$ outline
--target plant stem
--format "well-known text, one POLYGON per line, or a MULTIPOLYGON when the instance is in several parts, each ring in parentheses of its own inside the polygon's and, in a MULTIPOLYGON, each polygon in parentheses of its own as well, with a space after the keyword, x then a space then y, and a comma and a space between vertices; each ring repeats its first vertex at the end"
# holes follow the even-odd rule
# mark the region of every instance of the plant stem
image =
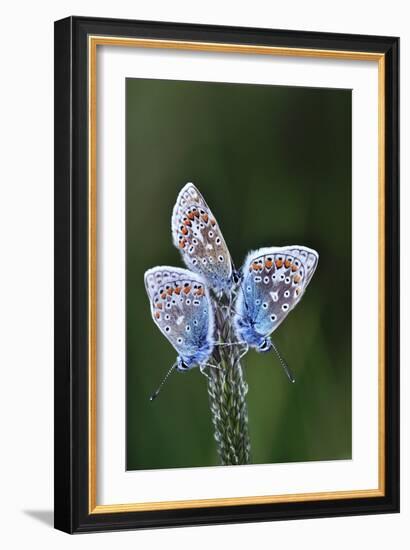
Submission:
MULTIPOLYGON (((209 401, 214 431, 214 435, 220 460, 222 465, 241 465, 250 463, 250 442, 248 428, 248 415, 246 399, 248 388, 240 361, 240 355, 244 348, 239 345, 232 346, 216 346, 212 359, 213 364, 218 368, 208 368, 208 387, 209 401)), ((231 312, 224 297, 215 309, 216 333, 219 343, 231 343, 236 341, 236 336, 232 326, 231 312)))

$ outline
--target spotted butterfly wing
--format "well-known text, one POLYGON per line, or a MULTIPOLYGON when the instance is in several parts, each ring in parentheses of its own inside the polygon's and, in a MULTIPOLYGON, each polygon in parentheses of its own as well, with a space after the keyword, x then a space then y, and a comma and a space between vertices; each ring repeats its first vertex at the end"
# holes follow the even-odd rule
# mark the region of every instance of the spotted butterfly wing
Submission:
POLYGON ((241 290, 235 305, 236 312, 234 322, 238 338, 255 347, 259 347, 268 336, 279 326, 289 313, 300 301, 316 269, 319 257, 317 251, 298 245, 286 247, 263 248, 248 254, 243 267, 243 276, 241 284, 241 290))
POLYGON ((174 245, 180 250, 184 262, 190 270, 201 275, 209 286, 217 291, 231 289, 233 277, 232 260, 218 224, 210 209, 198 189, 191 183, 187 183, 180 192, 173 210, 172 219, 172 233, 174 245))
POLYGON ((187 270, 174 267, 162 266, 148 270, 144 276, 145 286, 150 302, 152 318, 161 331, 174 347, 186 365, 190 368, 205 362, 213 351, 213 341, 214 319, 212 307, 207 289, 201 277, 187 270))

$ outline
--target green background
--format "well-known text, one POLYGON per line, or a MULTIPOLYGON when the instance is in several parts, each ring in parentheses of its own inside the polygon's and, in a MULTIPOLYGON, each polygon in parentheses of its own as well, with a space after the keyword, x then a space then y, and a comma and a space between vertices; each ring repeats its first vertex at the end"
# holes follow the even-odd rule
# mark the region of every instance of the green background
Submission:
POLYGON ((351 458, 351 90, 345 90, 152 80, 126 79, 126 139, 127 323, 127 469, 143 469, 218 465, 208 405, 206 381, 197 368, 184 375, 172 374, 157 401, 150 403, 149 397, 175 359, 176 353, 152 321, 143 280, 144 270, 157 265, 183 266, 179 253, 172 244, 170 226, 172 209, 179 191, 186 182, 193 181, 202 193, 218 221, 235 263, 240 266, 249 250, 265 246, 304 245, 315 248, 320 254, 319 266, 302 301, 274 333, 275 342, 296 376, 296 384, 290 384, 274 355, 249 352, 244 361, 249 388, 248 401, 253 463, 342 459, 351 458))

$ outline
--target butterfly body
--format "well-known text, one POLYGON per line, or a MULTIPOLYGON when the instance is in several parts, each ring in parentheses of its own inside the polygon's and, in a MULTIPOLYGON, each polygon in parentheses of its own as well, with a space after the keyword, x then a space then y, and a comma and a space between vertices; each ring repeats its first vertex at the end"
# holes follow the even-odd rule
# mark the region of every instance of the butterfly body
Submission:
POLYGON ((196 366, 206 363, 213 351, 214 316, 207 288, 202 278, 198 275, 184 269, 166 266, 160 266, 147 271, 144 276, 145 286, 150 302, 152 318, 157 326, 177 351, 178 356, 175 368, 180 372, 185 372, 196 366))
POLYGON ((228 249, 218 224, 209 207, 201 194, 194 184, 188 182, 180 192, 173 210, 171 227, 174 245, 180 250, 184 262, 190 270, 200 275, 211 289, 218 293, 230 291, 236 279, 236 275, 228 249))
POLYGON ((235 305, 234 324, 238 339, 261 352, 268 352, 273 346, 270 336, 278 327, 290 312, 300 301, 310 281, 317 266, 318 260, 317 252, 309 248, 298 245, 293 246, 264 248, 249 253, 244 263, 239 295, 235 305))

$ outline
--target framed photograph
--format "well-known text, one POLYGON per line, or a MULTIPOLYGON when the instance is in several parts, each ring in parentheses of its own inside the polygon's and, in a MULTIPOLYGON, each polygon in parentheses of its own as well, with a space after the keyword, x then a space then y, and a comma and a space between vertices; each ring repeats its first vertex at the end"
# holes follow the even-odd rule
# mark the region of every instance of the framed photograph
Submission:
POLYGON ((69 533, 95 531, 397 512, 399 508, 399 162, 398 125, 399 38, 72 17, 55 22, 55 527, 69 533))

